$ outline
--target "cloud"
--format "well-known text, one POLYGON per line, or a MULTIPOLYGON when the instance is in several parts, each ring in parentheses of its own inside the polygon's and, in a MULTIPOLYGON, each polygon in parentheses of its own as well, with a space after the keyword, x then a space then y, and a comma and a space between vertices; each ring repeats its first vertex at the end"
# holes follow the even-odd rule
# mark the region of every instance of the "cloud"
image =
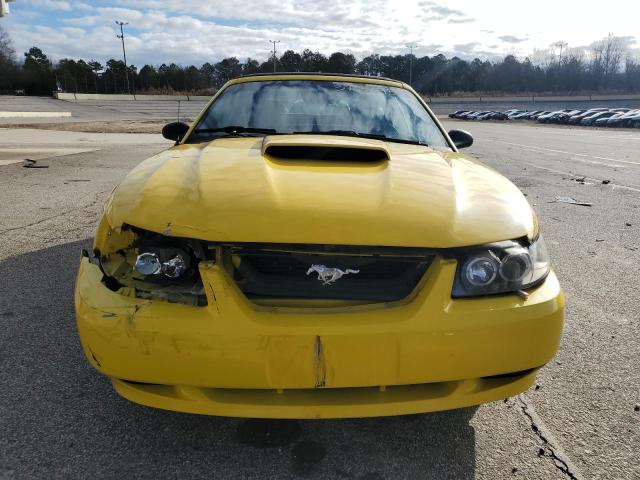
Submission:
POLYGON ((430 21, 446 20, 449 23, 467 23, 472 22, 475 20, 469 17, 463 12, 457 9, 453 9, 430 0, 422 0, 417 3, 422 12, 418 14, 423 20, 430 21))
MULTIPOLYGON (((320 2, 309 0, 246 0, 242 9, 229 2, 183 0, 179 2, 164 0, 142 0, 135 2, 115 0, 108 3, 100 0, 89 10, 86 3, 74 2, 74 13, 58 20, 59 30, 49 25, 14 25, 11 29, 17 48, 27 48, 32 41, 34 28, 41 33, 38 38, 47 39, 41 46, 45 52, 54 58, 96 56, 104 59, 120 57, 120 45, 116 40, 117 29, 114 20, 129 22, 125 29, 128 56, 133 64, 173 62, 182 64, 212 62, 228 56, 235 56, 243 59, 248 56, 264 61, 269 55, 269 39, 280 39, 279 48, 298 50, 309 48, 326 53, 339 50, 361 57, 374 51, 383 54, 404 54, 408 43, 420 45, 426 21, 469 21, 460 10, 452 9, 432 1, 423 1, 418 11, 420 18, 415 20, 416 9, 407 8, 405 4, 384 0, 371 0, 346 3, 339 0, 327 0, 320 2), (73 35, 61 36, 59 29, 73 27, 73 35)), ((427 45, 426 51, 440 50, 443 45, 427 45)), ((44 2, 53 0, 28 0, 32 2, 44 2)))
POLYGON ((448 23, 453 24, 458 24, 471 23, 475 21, 473 18, 472 18, 466 17, 468 18, 455 18, 447 20, 448 23))
MULTIPOLYGON (((535 42, 539 45, 548 45, 555 38, 548 38, 554 30, 551 25, 542 33, 509 35, 509 14, 491 2, 480 5, 472 0, 458 0, 454 3, 441 0, 322 0, 243 0, 242 4, 225 0, 36 0, 18 0, 6 24, 17 52, 21 52, 36 44, 52 58, 95 58, 100 61, 122 56, 115 19, 130 23, 125 28, 128 59, 137 66, 173 62, 184 65, 218 61, 226 56, 235 56, 243 60, 249 56, 264 62, 270 54, 269 40, 280 40, 278 51, 311 49, 327 54, 337 50, 352 53, 360 58, 375 52, 383 55, 408 53, 407 44, 419 45, 413 52, 419 56, 440 53, 468 58, 474 56, 497 56, 522 50, 535 42), (473 22, 473 29, 465 26, 473 22)), ((619 29, 620 35, 634 35, 634 27, 619 29)), ((631 47, 638 37, 627 36, 624 45, 631 47)), ((573 40, 578 46, 587 43, 588 37, 573 40)), ((522 31, 535 32, 525 21, 522 31)), ((593 38, 602 37, 606 32, 594 34, 593 38)), ((572 42, 567 28, 567 41, 572 42)))
POLYGON ((21 0, 21 4, 24 3, 25 5, 39 7, 52 10, 57 10, 68 11, 72 10, 72 4, 66 1, 54 0, 21 0))
POLYGON ((471 52, 475 50, 481 45, 480 42, 468 42, 470 43, 456 44, 454 46, 454 50, 463 53, 467 53, 471 52))
POLYGON ((455 16, 464 16, 463 12, 459 10, 449 8, 438 4, 432 1, 420 1, 418 5, 440 15, 444 18, 444 17, 455 16))
POLYGON ((506 43, 516 44, 517 43, 525 42, 529 38, 525 36, 521 38, 516 36, 510 35, 505 35, 503 36, 499 36, 498 38, 502 41, 506 43))

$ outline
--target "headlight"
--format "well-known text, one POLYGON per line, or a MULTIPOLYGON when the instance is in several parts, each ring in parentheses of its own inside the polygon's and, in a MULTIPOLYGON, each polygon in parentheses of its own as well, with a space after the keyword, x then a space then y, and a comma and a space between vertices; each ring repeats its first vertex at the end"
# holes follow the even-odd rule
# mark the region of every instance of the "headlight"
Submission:
POLYGON ((146 252, 138 255, 135 262, 134 267, 137 272, 145 276, 162 274, 167 277, 175 279, 181 277, 187 270, 187 262, 182 254, 177 254, 171 258, 163 262, 160 259, 156 253, 146 252))
POLYGON ((126 226, 117 231, 110 230, 110 235, 105 235, 111 243, 101 240, 99 245, 110 247, 107 251, 97 249, 99 256, 99 264, 104 274, 105 285, 114 291, 140 298, 162 299, 171 302, 195 305, 206 305, 206 297, 198 266, 201 261, 215 261, 215 251, 199 240, 167 236, 142 230, 134 227, 126 226))
POLYGON ((457 257, 458 263, 452 294, 453 298, 470 297, 504 293, 517 292, 531 288, 542 282, 549 272, 550 266, 549 258, 543 239, 540 235, 535 242, 527 246, 515 241, 503 242, 476 248, 467 249, 457 257))
POLYGON ((162 264, 158 256, 154 253, 145 252, 137 256, 136 261, 134 266, 136 271, 143 275, 156 275, 160 273, 162 269, 162 264))

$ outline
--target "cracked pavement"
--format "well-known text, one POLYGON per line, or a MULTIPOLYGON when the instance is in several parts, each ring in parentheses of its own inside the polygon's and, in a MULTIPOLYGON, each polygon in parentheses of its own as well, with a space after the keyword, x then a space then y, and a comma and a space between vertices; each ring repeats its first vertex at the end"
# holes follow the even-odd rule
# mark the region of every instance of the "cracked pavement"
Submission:
POLYGON ((0 145, 52 146, 98 150, 37 161, 48 169, 27 169, 18 164, 0 166, 0 320, 0 369, 3 387, 0 391, 0 478, 115 478, 125 476, 140 478, 194 478, 213 475, 225 478, 311 478, 380 479, 412 478, 631 479, 640 477, 640 413, 633 410, 640 401, 640 347, 638 301, 640 249, 640 134, 626 131, 571 129, 446 121, 447 126, 469 129, 477 139, 469 153, 504 173, 524 191, 535 208, 568 300, 565 334, 559 355, 539 373, 537 387, 518 397, 474 408, 423 415, 370 419, 307 421, 266 421, 194 416, 151 409, 126 402, 114 393, 108 381, 91 369, 81 352, 73 318, 73 285, 80 249, 93 234, 105 198, 118 181, 138 162, 171 144, 157 135, 129 135, 0 129, 0 145), (568 196, 593 203, 592 208, 555 202, 555 196, 568 196))

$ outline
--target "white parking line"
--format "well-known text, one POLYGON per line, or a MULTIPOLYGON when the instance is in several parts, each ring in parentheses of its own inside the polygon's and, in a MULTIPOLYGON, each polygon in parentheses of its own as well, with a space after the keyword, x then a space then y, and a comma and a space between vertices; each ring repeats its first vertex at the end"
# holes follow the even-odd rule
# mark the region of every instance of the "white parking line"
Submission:
POLYGON ((601 138, 620 140, 629 141, 627 140, 636 141, 640 141, 640 134, 633 132, 609 132, 605 135, 601 133, 594 134, 594 131, 584 131, 584 133, 569 133, 569 129, 545 128, 545 134, 561 135, 564 137, 587 137, 593 139, 603 139, 601 138))
POLYGON ((71 112, 55 112, 51 111, 41 112, 43 111, 37 112, 0 111, 0 118, 49 118, 70 117, 72 116, 71 112))
POLYGON ((527 148, 542 152, 548 152, 567 155, 590 158, 606 161, 636 165, 640 166, 640 162, 636 162, 627 160, 623 160, 586 154, 565 151, 527 145, 503 141, 501 140, 493 140, 504 144, 527 148))
MULTIPOLYGON (((526 165, 543 170, 554 173, 575 178, 582 178, 599 183, 603 180, 592 177, 585 177, 581 175, 577 175, 569 172, 559 170, 546 167, 540 166, 536 164, 528 162, 524 162, 526 165)), ((617 184, 610 183, 607 185, 617 188, 624 189, 636 192, 640 192, 640 188, 617 184)))
POLYGON ((523 150, 537 153, 544 153, 548 155, 552 155, 556 156, 558 155, 562 155, 564 160, 572 160, 578 162, 595 165, 604 166, 616 169, 625 168, 625 166, 617 164, 607 163, 601 161, 593 160, 589 160, 585 158, 573 157, 568 157, 564 154, 549 152, 542 151, 542 152, 538 149, 540 147, 523 147, 522 146, 523 150))

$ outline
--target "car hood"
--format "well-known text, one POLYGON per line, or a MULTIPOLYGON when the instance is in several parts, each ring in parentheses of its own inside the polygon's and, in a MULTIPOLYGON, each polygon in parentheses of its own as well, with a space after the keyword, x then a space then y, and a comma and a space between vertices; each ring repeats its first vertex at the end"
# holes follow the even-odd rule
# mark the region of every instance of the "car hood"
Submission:
POLYGON ((348 137, 297 135, 259 138, 221 138, 208 143, 179 145, 148 159, 132 170, 112 194, 106 206, 106 220, 114 228, 127 224, 163 234, 214 241, 399 246, 444 248, 479 244, 523 237, 533 238, 537 229, 535 216, 523 195, 512 183, 495 171, 460 153, 437 151, 427 147, 348 137), (292 139, 292 144, 346 145, 354 149, 376 149, 386 152, 390 160, 351 162, 285 159, 275 159, 264 153, 265 142, 287 143, 287 138, 292 139))

